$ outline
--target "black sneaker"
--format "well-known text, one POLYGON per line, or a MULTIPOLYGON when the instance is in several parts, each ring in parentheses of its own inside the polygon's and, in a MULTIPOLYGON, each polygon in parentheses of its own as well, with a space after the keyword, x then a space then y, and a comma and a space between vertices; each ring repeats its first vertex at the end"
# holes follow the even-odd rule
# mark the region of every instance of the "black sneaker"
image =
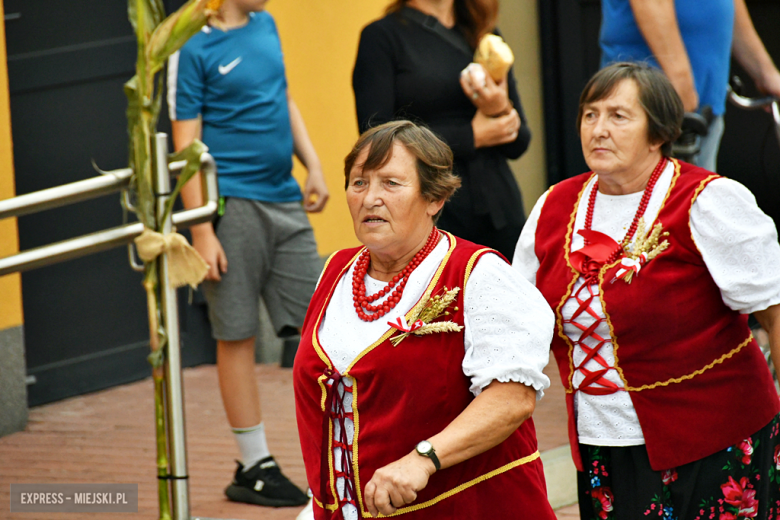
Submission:
POLYGON ((226 497, 233 501, 275 507, 301 506, 307 504, 309 498, 283 474, 273 457, 269 456, 245 472, 243 464, 239 462, 233 481, 225 490, 226 497))

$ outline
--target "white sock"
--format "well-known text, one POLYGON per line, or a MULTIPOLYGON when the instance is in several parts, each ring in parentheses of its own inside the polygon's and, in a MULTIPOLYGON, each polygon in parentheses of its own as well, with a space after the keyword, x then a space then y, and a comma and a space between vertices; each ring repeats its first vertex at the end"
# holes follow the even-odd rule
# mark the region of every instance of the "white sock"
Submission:
POLYGON ((244 471, 249 470, 261 460, 271 455, 267 443, 263 421, 259 425, 248 428, 232 428, 241 455, 242 463, 244 466, 244 471))

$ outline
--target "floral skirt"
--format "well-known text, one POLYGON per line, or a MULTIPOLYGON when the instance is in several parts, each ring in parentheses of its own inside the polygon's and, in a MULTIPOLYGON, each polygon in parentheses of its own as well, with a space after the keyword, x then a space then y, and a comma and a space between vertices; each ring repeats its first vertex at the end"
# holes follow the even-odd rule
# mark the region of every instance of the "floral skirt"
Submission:
POLYGON ((645 446, 614 447, 579 445, 587 472, 578 472, 579 503, 581 520, 635 520, 645 518, 692 520, 780 519, 780 414, 766 426, 750 437, 724 450, 694 462, 664 471, 655 471, 651 468, 645 446))

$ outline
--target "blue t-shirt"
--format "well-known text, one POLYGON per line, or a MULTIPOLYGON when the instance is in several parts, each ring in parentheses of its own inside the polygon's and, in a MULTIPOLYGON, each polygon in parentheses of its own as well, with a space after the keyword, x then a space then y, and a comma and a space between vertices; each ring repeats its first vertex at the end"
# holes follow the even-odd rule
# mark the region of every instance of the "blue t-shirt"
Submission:
POLYGON ((274 20, 267 12, 252 13, 246 25, 226 31, 208 26, 192 37, 169 61, 168 84, 168 98, 171 120, 186 120, 202 117, 202 139, 217 162, 219 187, 221 196, 238 197, 268 202, 289 202, 302 200, 300 188, 291 174, 292 168, 293 142, 287 99, 287 85, 280 41, 274 20))
MULTIPOLYGON (((722 115, 725 110, 734 20, 734 0, 675 0, 675 7, 678 24, 691 64, 700 105, 711 105, 714 115, 722 115)), ((617 61, 645 61, 657 67, 657 63, 638 28, 629 0, 602 0, 602 22, 600 36, 600 43, 602 54, 601 67, 617 61)))

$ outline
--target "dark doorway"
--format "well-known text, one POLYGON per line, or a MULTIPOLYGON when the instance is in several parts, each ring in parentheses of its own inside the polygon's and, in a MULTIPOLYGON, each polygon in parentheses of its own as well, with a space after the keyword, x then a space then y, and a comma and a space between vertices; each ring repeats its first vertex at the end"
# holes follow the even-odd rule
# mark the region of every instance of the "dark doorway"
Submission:
MULTIPOLYGON (((764 212, 773 218, 777 227, 780 223, 780 144, 775 136, 771 114, 760 111, 748 112, 728 103, 725 118, 726 128, 720 149, 718 160, 718 173, 734 179, 746 185, 756 197, 758 203, 764 212)), ((780 64, 780 3, 769 0, 747 0, 747 5, 756 29, 769 53, 776 64, 780 64)), ((761 96, 747 74, 733 59, 730 73, 738 75, 745 83, 745 95, 757 97, 761 96)))
POLYGON ((582 156, 580 141, 575 125, 580 92, 590 78, 599 68, 600 54, 598 41, 601 13, 600 0, 539 0, 539 6, 544 98, 546 160, 548 171, 548 184, 552 184, 586 171, 587 167, 582 156))
MULTIPOLYGON (((126 101, 121 87, 134 73, 136 46, 124 1, 80 0, 73 2, 46 2, 42 0, 4 0, 16 185, 18 195, 96 176, 92 161, 104 170, 127 166, 126 101)), ((35 405, 136 380, 149 375, 146 306, 140 275, 129 268, 126 248, 122 248, 22 274, 27 368, 31 383, 28 389, 29 405, 35 405)), ((19 218, 20 246, 22 250, 123 224, 123 217, 118 195, 19 218)), ((180 292, 184 365, 188 366, 214 361, 214 349, 203 305, 187 305, 187 291, 180 292)))
MULTIPOLYGON (((600 59, 598 40, 601 12, 599 0, 539 0, 544 78, 544 98, 548 176, 550 184, 587 171, 575 125, 579 94, 590 76, 598 70, 600 59)), ((744 183, 755 195, 760 207, 779 224, 780 218, 780 148, 772 130, 771 115, 761 112, 747 112, 727 104, 726 128, 718 160, 718 173, 744 183)), ((780 3, 773 0, 747 0, 747 4, 757 31, 775 62, 780 64, 780 3)), ((756 95, 756 91, 745 72, 733 62, 731 72, 741 75, 746 85, 746 95, 756 95)))

